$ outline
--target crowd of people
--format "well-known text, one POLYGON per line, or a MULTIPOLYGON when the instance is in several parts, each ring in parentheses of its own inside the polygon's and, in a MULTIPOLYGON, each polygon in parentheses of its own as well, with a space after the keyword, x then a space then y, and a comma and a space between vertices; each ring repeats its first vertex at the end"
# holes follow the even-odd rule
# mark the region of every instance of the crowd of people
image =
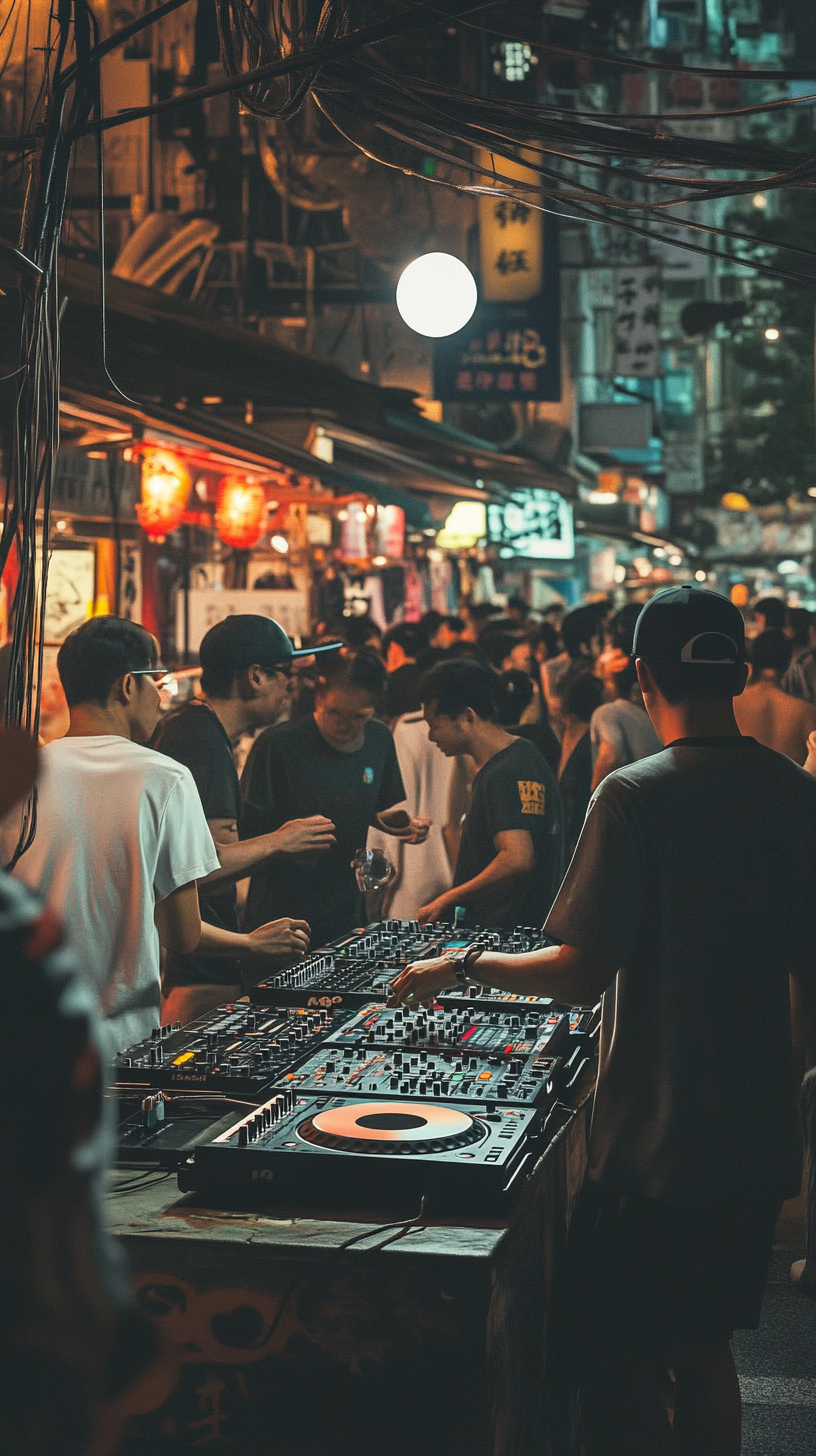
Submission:
MULTIPOLYGON (((43 749, 36 793, 2 819, 0 848, 15 877, 60 919, 103 1019, 107 1053, 128 1048, 162 1022, 184 1021, 242 995, 253 982, 365 922, 368 912, 353 864, 360 850, 380 849, 394 868, 378 913, 479 926, 545 925, 556 945, 527 957, 479 956, 479 981, 572 1004, 605 1001, 588 1182, 572 1224, 570 1262, 589 1451, 738 1453, 739 1399, 727 1340, 736 1325, 756 1322, 779 1202, 797 1190, 801 1167, 792 1115, 791 981, 801 1072, 812 1050, 813 896, 816 862, 816 631, 808 614, 771 597, 756 603, 751 638, 737 609, 717 594, 687 587, 614 611, 606 600, 534 619, 521 600, 397 625, 383 634, 368 615, 319 624, 301 650, 268 617, 228 616, 202 639, 200 693, 163 713, 157 643, 141 625, 110 616, 90 619, 64 642, 57 663, 71 721, 66 735, 43 749), (678 1416, 668 1434, 654 1393, 669 1367, 677 1383, 678 1416), (610 1421, 618 1423, 621 1445, 609 1446, 610 1421)), ((394 987, 397 1000, 429 999, 451 981, 446 960, 408 969, 394 987)), ((798 1275, 816 1286, 816 1247, 798 1275)))

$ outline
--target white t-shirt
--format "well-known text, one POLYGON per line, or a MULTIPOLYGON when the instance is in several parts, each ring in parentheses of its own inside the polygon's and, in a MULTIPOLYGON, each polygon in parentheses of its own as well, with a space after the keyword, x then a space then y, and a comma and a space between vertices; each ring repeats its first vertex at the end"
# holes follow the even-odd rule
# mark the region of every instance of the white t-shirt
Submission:
POLYGON ((428 740, 428 726, 421 714, 408 714, 401 717, 394 726, 393 735, 406 796, 406 807, 411 816, 426 816, 433 820, 426 842, 421 845, 406 845, 374 828, 368 831, 368 848, 381 848, 397 867, 396 887, 388 907, 388 915, 396 919, 415 919, 419 909, 451 887, 453 875, 442 832, 449 819, 450 792, 455 760, 447 758, 428 740))
MULTIPOLYGON (((14 876, 39 892, 63 923, 81 971, 93 988, 117 1051, 148 1036, 160 1018, 160 945, 154 918, 155 902, 218 868, 219 861, 190 770, 169 758, 114 734, 58 739, 44 748, 38 782, 36 835, 14 870, 14 876)), ((6 861, 14 851, 19 836, 20 814, 16 810, 3 822, 2 839, 6 861)))
POLYGON ((601 743, 609 743, 613 750, 617 767, 623 767, 661 751, 662 747, 644 707, 625 699, 619 699, 600 705, 593 713, 590 725, 593 766, 601 743))

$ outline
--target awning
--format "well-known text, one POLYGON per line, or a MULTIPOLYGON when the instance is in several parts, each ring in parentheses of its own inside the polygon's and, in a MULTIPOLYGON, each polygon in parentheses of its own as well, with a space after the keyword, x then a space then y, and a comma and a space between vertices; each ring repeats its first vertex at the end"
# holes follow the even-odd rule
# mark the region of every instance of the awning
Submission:
POLYGON ((226 469, 237 467, 261 472, 284 466, 298 473, 319 479, 324 486, 336 488, 341 494, 370 496, 384 505, 400 505, 405 512, 408 529, 419 531, 432 528, 434 524, 425 501, 367 474, 320 460, 308 451, 288 443, 275 440, 251 427, 215 420, 205 412, 188 409, 177 411, 158 405, 143 408, 123 402, 112 402, 68 388, 62 391, 61 408, 66 416, 84 425, 86 433, 82 443, 86 447, 94 430, 100 443, 126 443, 154 432, 171 446, 175 442, 183 450, 199 449, 226 469))

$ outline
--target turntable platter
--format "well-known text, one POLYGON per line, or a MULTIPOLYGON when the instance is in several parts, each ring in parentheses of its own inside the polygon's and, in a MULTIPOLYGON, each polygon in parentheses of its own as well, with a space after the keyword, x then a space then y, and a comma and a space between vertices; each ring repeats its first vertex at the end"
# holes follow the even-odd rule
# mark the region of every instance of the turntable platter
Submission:
POLYGON ((484 1124, 459 1109, 434 1104, 399 1102, 365 1102, 325 1108, 299 1126, 299 1136, 305 1141, 337 1150, 371 1153, 418 1153, 441 1152, 481 1141, 485 1134, 484 1124))

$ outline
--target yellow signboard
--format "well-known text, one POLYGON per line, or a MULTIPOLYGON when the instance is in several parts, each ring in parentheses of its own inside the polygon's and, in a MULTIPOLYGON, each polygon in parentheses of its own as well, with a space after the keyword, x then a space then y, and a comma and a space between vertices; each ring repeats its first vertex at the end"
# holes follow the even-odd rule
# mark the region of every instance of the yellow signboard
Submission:
MULTIPOLYGON (((520 161, 513 161, 483 150, 478 156, 481 166, 498 174, 495 186, 496 195, 480 195, 479 200, 479 218, 481 281, 480 297, 487 302, 527 302, 541 292, 543 277, 543 218, 541 213, 522 200, 526 193, 520 188, 515 197, 509 195, 513 179, 540 186, 538 176, 520 161)), ((489 183, 489 178, 481 177, 481 184, 489 183)))

